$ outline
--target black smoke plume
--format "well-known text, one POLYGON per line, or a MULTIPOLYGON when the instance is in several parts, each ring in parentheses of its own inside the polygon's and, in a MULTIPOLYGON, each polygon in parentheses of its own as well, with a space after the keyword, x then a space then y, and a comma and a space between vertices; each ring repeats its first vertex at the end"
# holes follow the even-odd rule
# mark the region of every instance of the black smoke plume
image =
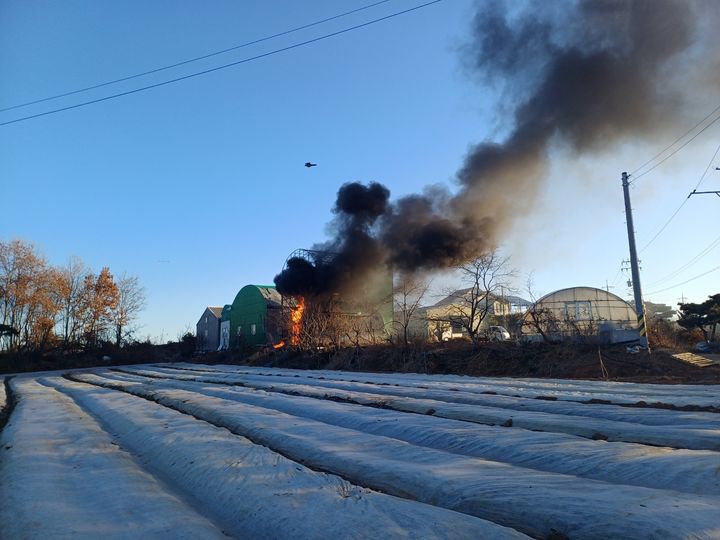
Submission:
POLYGON ((309 254, 310 259, 295 257, 289 259, 284 270, 274 280, 279 292, 285 295, 298 296, 320 296, 348 290, 357 285, 361 284, 370 271, 384 265, 386 261, 386 253, 376 234, 376 221, 388 212, 390 191, 379 183, 371 183, 366 186, 359 183, 346 183, 339 189, 334 211, 336 215, 333 225, 336 232, 334 239, 324 244, 313 246, 313 253, 309 254))
MULTIPOLYGON (((346 184, 338 191, 334 239, 320 247, 332 255, 318 261, 289 261, 286 269, 275 278, 279 290, 287 295, 304 291, 318 294, 339 290, 358 282, 371 269, 384 264, 406 273, 451 267, 494 249, 514 217, 528 212, 547 172, 550 146, 562 146, 578 153, 600 151, 631 137, 647 137, 672 124, 684 109, 684 100, 699 58, 716 67, 720 49, 703 43, 701 27, 717 33, 720 26, 720 2, 680 0, 569 0, 560 2, 481 2, 473 20, 471 43, 463 50, 466 63, 482 82, 503 95, 502 104, 508 115, 508 134, 502 142, 483 142, 472 147, 457 174, 458 186, 453 192, 437 187, 388 203, 389 191, 380 184, 346 184)), ((718 94, 717 76, 712 87, 702 88, 705 93, 718 94)))

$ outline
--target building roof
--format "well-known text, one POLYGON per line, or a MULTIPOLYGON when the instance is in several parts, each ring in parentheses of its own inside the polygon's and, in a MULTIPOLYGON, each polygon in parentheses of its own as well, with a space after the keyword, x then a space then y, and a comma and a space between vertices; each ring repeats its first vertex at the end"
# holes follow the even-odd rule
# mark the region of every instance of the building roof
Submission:
MULTIPOLYGON (((469 288, 459 289, 451 293, 446 297, 429 307, 438 307, 455 304, 462 300, 464 298, 472 291, 473 287, 467 287, 469 288)), ((529 306, 533 304, 529 301, 517 296, 509 295, 500 296, 491 294, 490 296, 497 300, 503 300, 509 304, 519 306, 529 306)))
POLYGON ((626 304, 633 307, 630 303, 624 300, 620 297, 606 290, 588 286, 578 286, 560 289, 547 294, 537 300, 534 305, 550 302, 553 297, 570 295, 577 300, 609 300, 617 302, 620 305, 626 304))
POLYGON ((222 316, 223 307, 213 306, 208 306, 207 309, 211 311, 218 319, 222 316))
POLYGON ((472 289, 472 287, 469 288, 459 289, 451 293, 447 296, 434 304, 427 307, 437 307, 454 304, 458 303, 461 299, 465 298, 472 289))
POLYGON ((281 296, 274 286, 255 285, 255 286, 268 303, 281 304, 281 296))
POLYGON ((532 305, 532 302, 521 297, 512 295, 505 295, 503 298, 512 305, 520 306, 524 306, 528 307, 532 305))

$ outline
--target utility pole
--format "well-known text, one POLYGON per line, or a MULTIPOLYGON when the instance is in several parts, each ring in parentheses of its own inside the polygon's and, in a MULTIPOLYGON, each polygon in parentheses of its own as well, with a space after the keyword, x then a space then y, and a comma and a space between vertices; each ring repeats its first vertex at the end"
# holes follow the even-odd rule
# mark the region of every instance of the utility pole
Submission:
MULTIPOLYGON (((697 191, 697 189, 694 189, 688 196, 688 200, 691 196, 695 195, 704 194, 714 194, 720 197, 720 190, 706 191, 697 191)), ((716 171, 720 171, 720 167, 716 167, 715 169, 716 171)))
POLYGON ((701 191, 693 190, 688 196, 689 199, 692 195, 707 194, 714 194, 720 197, 720 191, 701 191))
POLYGON ((647 335, 645 312, 642 296, 636 247, 632 211, 629 192, 629 176, 626 172, 622 172, 622 180, 628 236, 632 281, 635 305, 641 346, 646 348, 650 352, 647 335))

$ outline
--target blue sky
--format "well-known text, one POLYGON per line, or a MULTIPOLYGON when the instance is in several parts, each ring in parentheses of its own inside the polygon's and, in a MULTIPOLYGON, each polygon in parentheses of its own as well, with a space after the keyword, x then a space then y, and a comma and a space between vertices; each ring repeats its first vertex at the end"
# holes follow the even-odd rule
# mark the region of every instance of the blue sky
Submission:
MULTIPOLYGON (((509 121, 497 107, 497 97, 464 71, 459 50, 467 42, 473 1, 448 0, 415 12, 304 47, 172 85, 65 112, 0 127, 0 180, 3 190, 0 238, 20 238, 35 243, 53 264, 62 264, 76 254, 96 270, 107 264, 114 273, 136 274, 147 289, 148 302, 138 334, 171 339, 196 322, 206 305, 228 304, 245 283, 270 283, 292 250, 323 240, 338 186, 347 181, 381 181, 398 197, 434 183, 451 184, 470 143, 501 138, 509 121), (319 164, 313 169, 302 167, 308 159, 319 164)), ((0 108, 151 69, 269 35, 371 3, 354 0, 246 2, 5 1, 0 7, 0 108)), ((503 249, 520 272, 519 289, 532 270, 537 294, 575 285, 614 286, 613 291, 626 297, 619 261, 628 258, 620 173, 638 167, 670 140, 627 140, 602 154, 574 156, 558 148, 540 196, 504 235, 503 249)), ((659 293, 720 264, 719 247, 671 279, 662 279, 711 244, 720 230, 720 198, 700 195, 689 200, 661 236, 641 254, 645 299, 675 304, 682 295, 695 302, 718 290, 720 271, 659 293)), ((643 247, 693 189, 720 142, 720 122, 656 170, 639 180, 632 190, 639 247, 643 247)), ((365 12, 208 60, 112 87, 121 91, 272 50, 423 3, 395 0, 365 12)), ((108 88, 0 114, 0 122, 109 94, 108 88)), ((686 90, 698 94, 696 110, 677 136, 717 105, 704 100, 702 87, 686 90)), ((700 189, 720 189, 720 160, 715 160, 700 189)), ((451 276, 435 281, 450 284, 451 276)))

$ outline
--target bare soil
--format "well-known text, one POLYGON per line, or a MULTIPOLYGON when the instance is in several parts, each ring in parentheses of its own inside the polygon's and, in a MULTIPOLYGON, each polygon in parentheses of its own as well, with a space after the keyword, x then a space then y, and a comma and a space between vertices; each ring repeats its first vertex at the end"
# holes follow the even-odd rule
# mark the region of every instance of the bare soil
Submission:
POLYGON ((631 354, 623 346, 603 347, 579 344, 519 344, 512 342, 472 344, 460 341, 441 344, 403 348, 399 346, 383 345, 311 352, 294 349, 251 351, 223 351, 194 356, 178 344, 153 346, 148 344, 87 354, 73 355, 62 354, 35 356, 0 356, 0 373, 52 370, 140 363, 171 362, 193 362, 209 364, 231 364, 306 369, 338 369, 352 371, 391 372, 413 372, 433 374, 455 374, 475 376, 523 377, 623 381, 668 384, 720 384, 720 366, 699 367, 674 358, 671 351, 661 350, 631 354))
POLYGON ((92 352, 72 351, 56 351, 45 353, 0 353, 0 373, 12 373, 46 371, 89 367, 160 362, 166 362, 189 361, 192 357, 192 352, 185 349, 181 343, 171 343, 164 345, 141 344, 124 347, 120 349, 110 346, 92 352))
POLYGON ((197 360, 203 363, 232 363, 303 369, 339 369, 353 371, 398 372, 415 372, 433 374, 455 374, 476 376, 525 377, 621 381, 666 384, 720 384, 720 366, 698 367, 674 358, 671 351, 663 350, 635 353, 627 352, 625 346, 600 347, 593 345, 571 344, 551 344, 483 343, 475 347, 468 343, 458 342, 418 348, 402 348, 388 345, 342 350, 336 352, 324 351, 313 353, 289 350, 257 353, 239 362, 228 353, 212 353, 197 360))

